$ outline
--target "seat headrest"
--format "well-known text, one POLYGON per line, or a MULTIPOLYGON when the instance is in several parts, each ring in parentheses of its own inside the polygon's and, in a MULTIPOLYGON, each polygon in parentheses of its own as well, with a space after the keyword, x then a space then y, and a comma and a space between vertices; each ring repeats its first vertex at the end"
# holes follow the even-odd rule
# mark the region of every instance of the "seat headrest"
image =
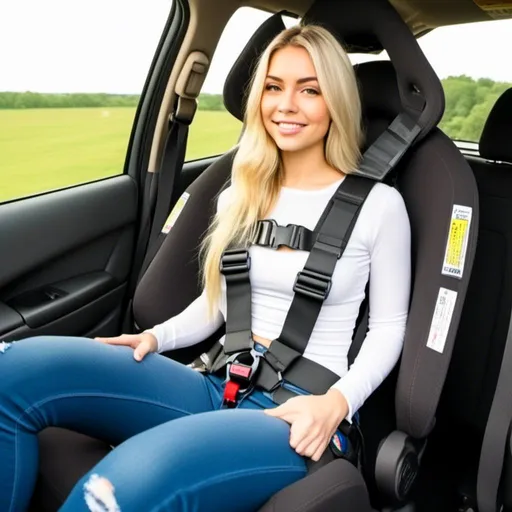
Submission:
POLYGON ((277 13, 265 21, 257 30, 248 42, 235 62, 228 75, 225 82, 223 92, 223 96, 225 107, 233 116, 242 121, 244 116, 244 106, 252 73, 257 63, 259 57, 274 37, 286 28, 283 21, 281 14, 277 13))
MULTIPOLYGON (((303 23, 313 23, 325 26, 347 47, 345 40, 362 40, 363 34, 369 34, 367 41, 375 37, 388 52, 393 65, 387 64, 365 67, 360 67, 363 71, 359 78, 363 87, 363 111, 367 110, 368 105, 375 110, 393 111, 394 117, 405 109, 413 118, 418 119, 421 130, 418 140, 428 133, 441 119, 444 109, 444 92, 440 81, 425 57, 407 26, 388 2, 380 0, 339 0, 335 3, 328 0, 316 0, 304 18, 303 23), (393 66, 396 72, 396 83, 398 83, 399 101, 391 101, 388 95, 391 89, 392 99, 397 100, 395 85, 390 88, 393 66), (377 71, 385 73, 382 86, 380 74, 368 81, 363 76, 377 71)), ((227 110, 240 120, 243 120, 244 103, 251 74, 259 56, 271 40, 285 28, 281 15, 277 13, 262 24, 249 41, 229 73, 224 86, 224 100, 227 110)))
POLYGON ((402 107, 414 118, 419 118, 418 123, 421 128, 418 140, 427 134, 440 120, 444 111, 444 91, 441 83, 410 30, 388 0, 339 0, 335 2, 328 0, 316 0, 304 17, 303 22, 320 24, 331 31, 344 45, 351 52, 351 44, 357 47, 359 41, 367 39, 372 35, 377 39, 388 54, 396 72, 402 107))
POLYGON ((354 68, 358 83, 362 107, 363 127, 364 125, 366 135, 364 149, 373 143, 377 138, 387 127, 402 109, 402 105, 398 88, 396 73, 392 63, 389 61, 373 61, 355 65, 354 68))
POLYGON ((481 156, 487 159, 491 160, 508 162, 512 163, 512 87, 503 93, 498 99, 491 111, 485 124, 479 143, 479 151, 481 156))

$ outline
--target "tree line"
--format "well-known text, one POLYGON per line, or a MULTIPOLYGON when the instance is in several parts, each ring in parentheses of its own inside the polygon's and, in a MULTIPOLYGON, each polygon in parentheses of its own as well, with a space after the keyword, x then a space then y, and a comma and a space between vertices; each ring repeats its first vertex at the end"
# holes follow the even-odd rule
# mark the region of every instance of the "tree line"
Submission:
MULTIPOLYGON (((445 113, 440 124, 441 129, 453 139, 477 141, 480 137, 483 126, 492 107, 500 95, 507 89, 512 87, 512 83, 494 81, 486 78, 476 79, 463 75, 461 76, 452 76, 442 80, 446 99, 445 113)), ((28 92, 0 92, 0 109, 58 108, 119 107, 137 107, 140 95, 93 94, 79 93, 71 94, 55 94, 28 92)), ((208 110, 221 111, 225 110, 221 94, 200 94, 198 105, 199 110, 208 110)))
MULTIPOLYGON (((130 95, 99 93, 60 93, 12 92, 0 92, 0 109, 19 109, 62 108, 81 108, 102 107, 106 108, 119 107, 136 107, 140 99, 140 95, 130 95)), ((222 96, 217 94, 201 94, 199 98, 199 108, 205 110, 225 110, 224 106, 222 96)))
POLYGON ((504 91, 512 87, 512 83, 504 82, 496 82, 490 79, 482 78, 475 80, 469 76, 448 77, 442 81, 445 94, 445 112, 439 127, 453 139, 473 141, 478 141, 487 118, 492 108, 499 97, 504 91))

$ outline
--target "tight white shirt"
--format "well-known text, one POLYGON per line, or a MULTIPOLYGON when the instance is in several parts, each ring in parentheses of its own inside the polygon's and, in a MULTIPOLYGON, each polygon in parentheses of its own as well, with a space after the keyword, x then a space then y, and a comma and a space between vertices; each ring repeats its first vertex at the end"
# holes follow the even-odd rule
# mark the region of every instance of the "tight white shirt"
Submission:
MULTIPOLYGON (((394 188, 378 183, 373 188, 364 204, 344 254, 337 264, 333 275, 331 292, 324 303, 305 352, 304 356, 330 369, 341 378, 332 386, 342 392, 349 406, 348 421, 397 364, 402 349, 408 309, 410 289, 410 225, 402 197, 394 188), (356 321, 368 278, 370 278, 370 305, 369 330, 357 357, 349 370, 347 358, 356 321)), ((293 286, 297 273, 303 268, 309 253, 304 251, 279 251, 253 245, 250 249, 251 263, 250 275, 252 290, 252 333, 270 340, 276 339, 280 334, 294 294, 293 286)), ((213 318, 209 318, 205 291, 180 314, 149 330, 157 339, 159 353, 196 344, 214 333, 222 324, 226 316, 225 280, 222 276, 222 293, 218 308, 213 318)), ((273 211, 266 218, 276 220, 279 225, 297 224, 313 230, 332 195, 343 179, 325 188, 317 190, 306 190, 283 187, 273 211)), ((231 186, 219 195, 218 208, 223 208, 233 193, 231 186)))

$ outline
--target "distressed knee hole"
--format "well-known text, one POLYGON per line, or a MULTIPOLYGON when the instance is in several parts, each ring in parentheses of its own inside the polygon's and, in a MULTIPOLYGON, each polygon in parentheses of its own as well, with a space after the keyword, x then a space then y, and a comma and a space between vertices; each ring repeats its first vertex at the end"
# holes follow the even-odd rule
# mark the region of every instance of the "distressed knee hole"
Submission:
POLYGON ((121 511, 115 497, 115 488, 109 480, 96 474, 93 474, 84 485, 84 498, 88 507, 91 512, 121 512, 121 511))
POLYGON ((7 342, 1 341, 0 344, 0 354, 4 354, 8 349, 12 347, 13 343, 14 342, 7 342))

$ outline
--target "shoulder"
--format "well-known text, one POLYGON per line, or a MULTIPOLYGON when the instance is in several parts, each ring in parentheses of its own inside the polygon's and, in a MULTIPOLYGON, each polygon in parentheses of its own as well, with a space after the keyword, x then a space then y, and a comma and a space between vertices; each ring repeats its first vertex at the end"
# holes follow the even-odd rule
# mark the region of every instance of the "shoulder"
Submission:
POLYGON ((379 220, 379 222, 371 222, 371 225, 381 224, 384 221, 392 220, 398 218, 408 219, 408 215, 403 197, 397 189, 386 184, 380 183, 376 183, 372 189, 363 207, 361 214, 372 217, 375 221, 379 220))
POLYGON ((405 203, 403 197, 397 189, 386 184, 380 183, 374 184, 374 186, 370 194, 369 194, 367 202, 375 207, 382 207, 382 211, 405 210, 405 203))
POLYGON ((396 236, 408 238, 410 229, 408 214, 403 197, 397 189, 388 185, 381 183, 377 183, 372 189, 361 211, 361 227, 364 233, 363 235, 370 247, 374 246, 377 240, 382 239, 392 239, 396 236))
POLYGON ((234 190, 233 185, 229 185, 220 192, 217 197, 217 212, 225 209, 230 203, 234 196, 234 190))

